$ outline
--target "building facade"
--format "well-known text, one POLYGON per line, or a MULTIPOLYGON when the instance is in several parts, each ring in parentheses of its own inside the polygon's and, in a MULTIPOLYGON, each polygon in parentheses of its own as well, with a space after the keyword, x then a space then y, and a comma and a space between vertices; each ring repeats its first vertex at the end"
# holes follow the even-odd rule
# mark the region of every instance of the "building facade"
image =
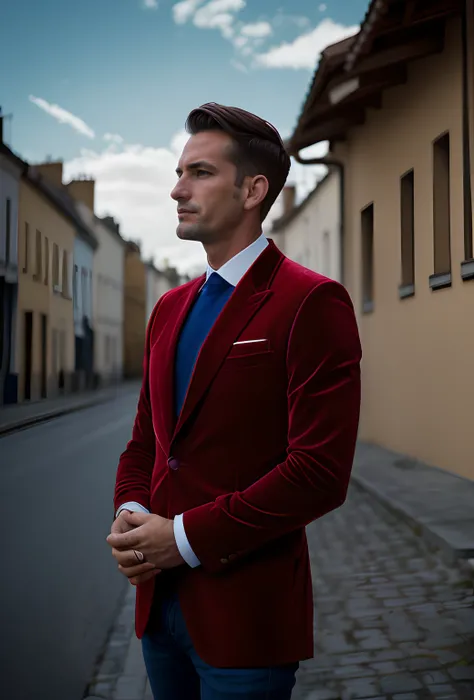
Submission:
MULTIPOLYGON (((112 217, 98 218, 94 213, 94 180, 80 181, 82 186, 74 195, 82 199, 76 203, 77 210, 86 225, 93 230, 99 244, 93 256, 92 298, 92 323, 94 330, 94 371, 97 383, 102 386, 122 380, 123 373, 124 289, 125 255, 126 244, 119 232, 119 226, 112 217), (88 184, 89 193, 85 185, 88 184)), ((69 183, 68 190, 75 189, 69 183)), ((79 280, 79 269, 76 274, 79 280)))
POLYGON ((313 86, 292 140, 293 153, 319 140, 331 140, 331 153, 343 163, 345 174, 344 205, 344 281, 355 303, 363 346, 363 396, 360 438, 470 478, 474 478, 470 441, 470 405, 474 384, 471 367, 474 350, 474 332, 470 321, 474 304, 473 216, 474 70, 474 37, 472 3, 441 2, 430 12, 414 1, 408 25, 396 3, 384 0, 385 12, 380 16, 373 2, 368 17, 371 29, 324 53, 313 86))
POLYGON ((126 245, 124 275, 124 347, 123 351, 124 361, 124 377, 129 378, 137 378, 142 376, 145 339, 147 320, 147 281, 146 266, 142 259, 139 245, 129 240, 126 245))
POLYGON ((18 400, 35 400, 54 396, 71 388, 74 367, 74 333, 71 279, 75 236, 75 226, 54 203, 43 188, 41 179, 30 173, 23 177, 20 184, 19 217, 19 234, 20 266, 17 344, 17 366, 19 370, 19 383, 18 400))
MULTIPOLYGON (((63 210, 75 227, 75 233, 72 272, 72 286, 74 333, 74 361, 73 390, 89 388, 95 385, 94 366, 93 291, 93 274, 94 254, 98 247, 98 243, 93 230, 83 220, 77 210, 75 200, 70 189, 75 185, 71 184, 66 187, 63 182, 63 164, 60 160, 36 165, 35 170, 39 175, 42 187, 47 191, 48 195, 59 208, 63 210)), ((78 181, 76 191, 82 192, 82 181, 78 181)), ((84 181, 86 190, 89 181, 84 181)))
POLYGON ((295 187, 284 188, 284 215, 273 223, 272 235, 279 248, 291 259, 332 279, 340 280, 340 176, 338 170, 332 169, 317 183, 315 188, 300 205, 295 206, 295 187))
POLYGON ((0 115, 0 403, 16 403, 18 394, 18 368, 16 362, 16 338, 18 318, 18 217, 20 178, 26 164, 14 155, 3 143, 3 119, 0 115))
POLYGON ((156 303, 163 294, 179 284, 179 279, 174 270, 166 271, 157 269, 152 262, 145 263, 146 277, 146 319, 148 321, 156 303))

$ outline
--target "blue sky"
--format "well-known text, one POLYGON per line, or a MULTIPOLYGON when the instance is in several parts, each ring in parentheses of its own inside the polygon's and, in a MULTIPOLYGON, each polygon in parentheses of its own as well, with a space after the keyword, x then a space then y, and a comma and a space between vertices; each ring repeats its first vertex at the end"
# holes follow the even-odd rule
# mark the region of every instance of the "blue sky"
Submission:
MULTIPOLYGON (((188 112, 208 100, 241 106, 270 120, 286 137, 295 124, 322 48, 354 32, 365 14, 369 0, 328 0, 324 3, 305 0, 122 0, 84 0, 80 3, 67 3, 62 0, 17 0, 3 4, 0 32, 0 103, 4 113, 14 115, 5 125, 8 143, 29 161, 37 162, 49 157, 64 160, 67 178, 83 172, 95 177, 97 213, 113 213, 121 222, 124 236, 141 239, 145 256, 154 254, 158 264, 165 257, 185 268, 203 262, 199 244, 184 244, 175 238, 176 215, 168 193, 175 179, 174 168, 185 138, 182 132, 188 112)), ((315 172, 293 170, 291 176, 302 196, 314 185, 315 172)))

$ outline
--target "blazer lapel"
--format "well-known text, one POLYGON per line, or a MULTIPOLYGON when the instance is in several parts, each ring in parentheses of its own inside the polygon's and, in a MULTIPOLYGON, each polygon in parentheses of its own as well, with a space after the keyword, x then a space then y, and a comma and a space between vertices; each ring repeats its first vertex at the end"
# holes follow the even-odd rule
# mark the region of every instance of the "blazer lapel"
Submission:
MULTIPOLYGON (((181 412, 173 434, 172 443, 206 393, 236 339, 265 302, 274 294, 269 288, 275 274, 284 257, 271 240, 268 245, 238 284, 203 344, 199 353, 181 412)), ((182 311, 179 325, 181 329, 187 309, 182 311)), ((171 344, 175 353, 178 332, 171 344)))
POLYGON ((177 315, 169 319, 167 323, 170 327, 169 336, 166 338, 166 326, 162 335, 157 341, 160 345, 159 352, 159 358, 154 364, 154 382, 160 389, 160 399, 156 403, 156 426, 162 426, 163 430, 159 432, 162 437, 159 441, 163 450, 167 453, 176 424, 174 396, 175 392, 174 381, 176 350, 178 339, 189 311, 206 279, 205 275, 202 275, 187 289, 183 297, 176 301, 177 315))

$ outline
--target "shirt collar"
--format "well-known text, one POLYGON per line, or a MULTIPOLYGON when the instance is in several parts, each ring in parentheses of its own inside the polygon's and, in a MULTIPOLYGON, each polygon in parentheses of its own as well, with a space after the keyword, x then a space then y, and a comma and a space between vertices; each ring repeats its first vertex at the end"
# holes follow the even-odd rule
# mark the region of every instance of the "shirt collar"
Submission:
POLYGON ((215 271, 208 263, 206 273, 206 281, 212 273, 216 272, 230 284, 235 287, 263 251, 268 245, 268 241, 263 232, 254 242, 241 251, 228 261, 219 269, 215 271))

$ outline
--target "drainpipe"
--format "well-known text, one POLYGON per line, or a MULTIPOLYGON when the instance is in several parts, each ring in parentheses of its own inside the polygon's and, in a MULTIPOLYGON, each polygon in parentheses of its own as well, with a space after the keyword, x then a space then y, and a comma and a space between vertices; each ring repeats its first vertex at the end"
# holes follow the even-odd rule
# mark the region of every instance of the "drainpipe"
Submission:
POLYGON ((306 159, 302 158, 298 152, 292 155, 298 163, 302 165, 324 165, 337 168, 339 172, 339 215, 340 219, 339 228, 340 250, 340 259, 339 263, 340 275, 340 281, 344 285, 345 269, 344 253, 345 233, 345 170, 344 163, 338 159, 331 157, 310 158, 306 159))

